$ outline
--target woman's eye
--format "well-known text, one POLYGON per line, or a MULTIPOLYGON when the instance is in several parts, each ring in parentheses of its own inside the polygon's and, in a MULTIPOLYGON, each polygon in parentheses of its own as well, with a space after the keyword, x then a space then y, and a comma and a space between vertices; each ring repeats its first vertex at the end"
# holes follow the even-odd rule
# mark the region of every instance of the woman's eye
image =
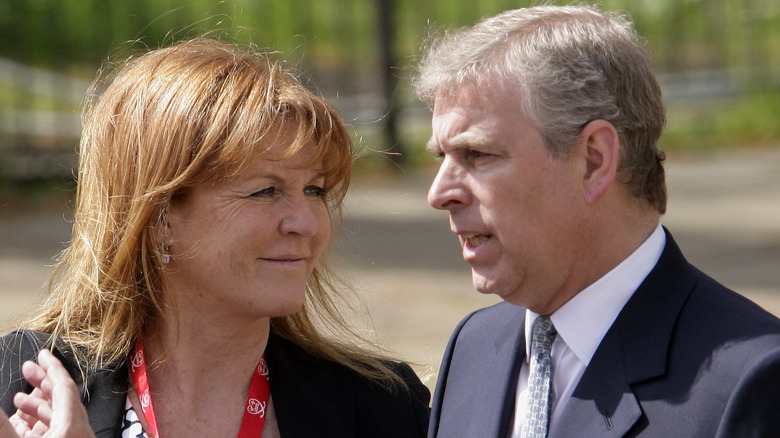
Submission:
POLYGON ((269 187, 262 189, 251 194, 250 197, 269 197, 274 195, 277 191, 275 187, 269 187))
POLYGON ((313 185, 305 188, 305 193, 309 196, 320 198, 324 197, 326 192, 326 190, 322 187, 313 185))

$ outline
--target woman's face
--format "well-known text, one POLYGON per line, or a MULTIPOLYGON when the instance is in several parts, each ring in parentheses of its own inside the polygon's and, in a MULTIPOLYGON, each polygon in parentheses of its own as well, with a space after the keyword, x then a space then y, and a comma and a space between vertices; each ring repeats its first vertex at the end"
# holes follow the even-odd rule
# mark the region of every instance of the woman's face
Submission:
POLYGON ((325 200, 324 184, 325 180, 320 162, 308 167, 310 147, 306 147, 289 159, 279 160, 287 142, 283 141, 258 158, 255 164, 233 181, 202 184, 194 187, 170 205, 167 216, 169 226, 168 237, 172 259, 166 267, 170 275, 167 286, 177 296, 178 308, 193 307, 198 313, 214 318, 224 315, 237 320, 243 316, 250 318, 282 316, 297 312, 304 300, 306 283, 330 237, 331 223, 325 200))

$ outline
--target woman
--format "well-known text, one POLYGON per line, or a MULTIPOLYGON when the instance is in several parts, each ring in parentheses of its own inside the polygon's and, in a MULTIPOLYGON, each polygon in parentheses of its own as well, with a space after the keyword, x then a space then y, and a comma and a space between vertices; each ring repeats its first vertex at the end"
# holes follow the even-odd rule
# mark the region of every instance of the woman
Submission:
POLYGON ((332 301, 342 288, 327 267, 323 256, 330 240, 331 217, 338 219, 350 178, 352 151, 348 132, 338 113, 271 60, 210 39, 195 39, 130 60, 110 78, 96 83, 92 91, 105 89, 86 110, 81 145, 73 238, 58 267, 58 277, 41 313, 20 330, 2 338, 0 402, 6 412, 19 407, 11 422, 17 434, 60 427, 55 419, 72 418, 70 428, 84 427, 81 408, 62 401, 74 398, 57 358, 81 389, 90 427, 97 436, 277 436, 402 437, 425 436, 429 394, 408 366, 379 358, 346 341, 355 338, 332 301), (43 349, 38 365, 21 363, 35 358, 44 347, 54 351, 56 358, 43 349))

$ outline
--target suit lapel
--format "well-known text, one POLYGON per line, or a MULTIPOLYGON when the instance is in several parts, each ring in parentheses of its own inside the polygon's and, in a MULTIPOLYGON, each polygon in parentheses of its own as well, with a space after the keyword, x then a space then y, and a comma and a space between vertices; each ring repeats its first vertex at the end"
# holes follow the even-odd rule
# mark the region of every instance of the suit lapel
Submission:
POLYGON ((437 391, 444 396, 439 402, 441 406, 441 417, 438 422, 438 437, 478 436, 483 437, 506 437, 513 415, 519 365, 525 356, 525 349, 523 333, 524 309, 510 304, 502 303, 489 309, 477 312, 465 321, 451 342, 448 354, 452 359, 448 364, 446 375, 440 375, 437 391), (446 391, 449 386, 453 391, 446 391))
POLYGON ((558 421, 553 423, 549 434, 550 438, 591 437, 622 437, 640 417, 641 409, 626 378, 620 343, 614 331, 610 330, 603 340, 558 421))
POLYGON ((668 231, 666 246, 657 264, 626 305, 602 341, 560 418, 550 432, 550 437, 623 437, 642 415, 641 405, 634 393, 633 386, 643 381, 662 375, 666 372, 667 356, 670 342, 678 316, 694 285, 695 280, 687 263, 668 231))

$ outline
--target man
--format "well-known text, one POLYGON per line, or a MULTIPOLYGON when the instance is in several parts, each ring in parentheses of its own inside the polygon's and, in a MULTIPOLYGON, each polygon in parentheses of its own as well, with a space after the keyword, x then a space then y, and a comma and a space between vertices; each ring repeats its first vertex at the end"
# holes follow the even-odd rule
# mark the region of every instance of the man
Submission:
POLYGON ((585 6, 542 6, 505 12, 435 41, 424 56, 415 83, 418 94, 433 108, 432 135, 427 147, 442 160, 428 197, 432 207, 449 211, 451 228, 461 241, 463 258, 471 265, 474 285, 479 292, 499 295, 505 302, 470 314, 458 325, 445 352, 432 408, 430 437, 711 437, 780 436, 780 321, 687 263, 668 231, 659 224, 667 205, 662 153, 656 146, 665 122, 660 89, 653 75, 646 50, 626 19, 585 6))

